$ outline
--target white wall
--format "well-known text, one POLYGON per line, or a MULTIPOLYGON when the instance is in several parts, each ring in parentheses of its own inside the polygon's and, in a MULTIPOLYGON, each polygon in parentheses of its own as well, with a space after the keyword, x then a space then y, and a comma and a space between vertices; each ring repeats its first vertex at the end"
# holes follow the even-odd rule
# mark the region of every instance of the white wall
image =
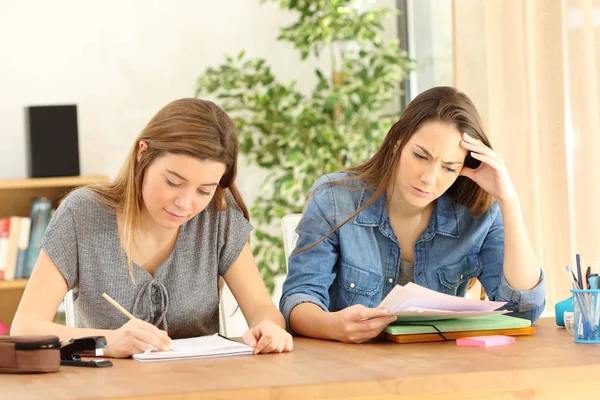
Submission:
MULTIPOLYGON (((155 112, 172 99, 194 96, 196 79, 208 66, 217 66, 226 54, 234 55, 244 48, 249 56, 266 58, 277 76, 284 81, 296 79, 301 90, 309 91, 314 82, 315 59, 301 64, 298 53, 288 44, 276 41, 278 27, 294 21, 294 15, 281 11, 277 2, 261 4, 259 0, 174 0, 167 1, 107 0, 94 2, 73 0, 0 0, 0 179, 25 178, 26 174, 25 115, 23 110, 26 106, 74 103, 78 108, 80 166, 82 175, 115 175, 136 135, 155 112)), ((242 164, 239 175, 240 188, 247 201, 251 204, 264 173, 242 164)), ((231 321, 228 334, 239 334, 245 329, 240 312, 231 321)), ((390 37, 395 36, 395 22, 392 17, 388 25, 390 37)), ((380 0, 379 4, 394 6, 396 0, 380 0)), ((320 66, 327 72, 329 68, 326 56, 320 66)), ((227 294, 228 311, 236 309, 227 294)))
POLYGON ((268 57, 275 72, 283 79, 297 78, 301 87, 311 85, 313 64, 300 64, 298 56, 285 44, 276 42, 277 27, 290 21, 293 16, 280 11, 276 3, 260 4, 259 0, 227 0, 121 1, 85 2, 74 0, 39 1, 1 0, 0 5, 0 48, 2 53, 0 65, 0 179, 26 177, 25 150, 24 107, 31 105, 74 103, 78 104, 81 173, 85 175, 96 174, 115 174, 134 138, 148 120, 161 106, 176 98, 193 96, 196 77, 208 67, 218 65, 226 54, 235 54, 245 48, 249 56, 268 57))

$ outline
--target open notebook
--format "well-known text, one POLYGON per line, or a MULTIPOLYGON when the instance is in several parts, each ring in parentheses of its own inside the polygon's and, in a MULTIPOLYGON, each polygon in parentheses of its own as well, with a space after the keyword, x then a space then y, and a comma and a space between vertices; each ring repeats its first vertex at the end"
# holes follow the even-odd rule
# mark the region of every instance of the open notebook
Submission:
POLYGON ((170 345, 171 351, 156 351, 133 355, 133 359, 144 362, 179 360, 198 358, 225 357, 225 356, 248 355, 253 354, 253 348, 245 344, 234 341, 218 335, 211 335, 207 336, 173 340, 170 345))

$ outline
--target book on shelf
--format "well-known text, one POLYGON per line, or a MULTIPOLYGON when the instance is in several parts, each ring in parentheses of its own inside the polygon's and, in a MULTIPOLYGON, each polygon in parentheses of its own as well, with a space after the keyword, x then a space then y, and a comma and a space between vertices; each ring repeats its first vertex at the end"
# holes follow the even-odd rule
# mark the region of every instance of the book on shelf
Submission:
POLYGON ((52 205, 50 200, 45 197, 37 197, 32 201, 31 216, 31 226, 28 247, 25 253, 25 258, 23 268, 23 277, 26 278, 30 277, 41 250, 40 248, 40 244, 50 220, 52 213, 52 205))
POLYGON ((15 279, 18 249, 17 247, 20 233, 21 224, 20 217, 13 216, 9 218, 9 231, 7 244, 6 248, 5 265, 4 280, 11 280, 15 279))
POLYGON ((50 200, 44 197, 38 197, 33 200, 31 210, 31 217, 12 216, 8 217, 0 218, 0 280, 8 281, 18 279, 29 278, 40 252, 40 242, 43 237, 52 215, 52 206, 50 200))
POLYGON ((19 239, 17 245, 17 258, 15 272, 15 279, 20 279, 24 278, 24 267, 26 255, 27 250, 29 245, 29 241, 31 224, 31 218, 27 217, 21 217, 20 220, 21 225, 19 235, 19 239))
POLYGON ((1 260, 0 265, 2 272, 0 279, 7 281, 24 278, 22 266, 24 258, 24 254, 29 242, 29 235, 31 220, 29 217, 23 217, 13 216, 8 218, 4 218, 0 224, 2 228, 3 243, 0 247, 0 256, 1 260), (8 230, 8 234, 3 231, 8 230))
POLYGON ((8 240, 10 228, 10 218, 0 218, 0 280, 4 279, 8 258, 8 240))

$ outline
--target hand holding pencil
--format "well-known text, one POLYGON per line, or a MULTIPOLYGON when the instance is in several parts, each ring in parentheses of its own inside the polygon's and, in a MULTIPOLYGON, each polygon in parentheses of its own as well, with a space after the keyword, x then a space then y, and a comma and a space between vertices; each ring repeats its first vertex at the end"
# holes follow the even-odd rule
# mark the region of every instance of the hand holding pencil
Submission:
POLYGON ((103 293, 103 297, 109 302, 118 310, 128 317, 129 321, 118 329, 113 331, 111 335, 107 335, 108 346, 107 355, 118 358, 124 358, 136 354, 157 349, 163 351, 168 351, 171 340, 166 332, 145 321, 136 318, 107 294, 103 293))

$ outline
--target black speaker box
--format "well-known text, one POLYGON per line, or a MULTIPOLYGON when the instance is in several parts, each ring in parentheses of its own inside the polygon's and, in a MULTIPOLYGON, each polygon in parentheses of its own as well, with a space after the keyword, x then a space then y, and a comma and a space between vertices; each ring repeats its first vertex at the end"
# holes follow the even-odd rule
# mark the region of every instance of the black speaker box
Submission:
POLYGON ((57 105, 55 106, 35 106, 27 107, 26 119, 27 129, 28 163, 28 173, 31 178, 44 177, 80 176, 79 163, 77 109, 76 105, 57 105))

